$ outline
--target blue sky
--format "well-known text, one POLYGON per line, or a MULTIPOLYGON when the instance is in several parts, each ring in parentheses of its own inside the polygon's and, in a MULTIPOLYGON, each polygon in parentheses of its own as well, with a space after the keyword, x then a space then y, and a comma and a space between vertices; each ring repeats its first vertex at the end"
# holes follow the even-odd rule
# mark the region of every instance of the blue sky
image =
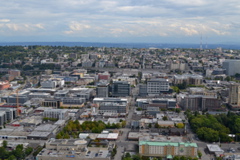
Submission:
POLYGON ((17 42, 22 41, 26 42, 33 41, 37 42, 62 41, 99 42, 139 42, 162 43, 200 43, 200 38, 202 34, 202 43, 240 43, 240 0, 38 0, 10 0, 6 1, 2 0, 0 7, 0 42, 17 42))

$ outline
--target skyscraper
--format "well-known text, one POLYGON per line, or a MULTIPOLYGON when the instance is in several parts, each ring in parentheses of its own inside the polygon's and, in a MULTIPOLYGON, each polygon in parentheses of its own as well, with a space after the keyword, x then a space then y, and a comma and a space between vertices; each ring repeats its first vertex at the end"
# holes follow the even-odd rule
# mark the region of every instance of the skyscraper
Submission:
POLYGON ((229 87, 229 106, 230 104, 233 109, 235 108, 235 109, 239 108, 240 110, 240 84, 231 84, 229 87))

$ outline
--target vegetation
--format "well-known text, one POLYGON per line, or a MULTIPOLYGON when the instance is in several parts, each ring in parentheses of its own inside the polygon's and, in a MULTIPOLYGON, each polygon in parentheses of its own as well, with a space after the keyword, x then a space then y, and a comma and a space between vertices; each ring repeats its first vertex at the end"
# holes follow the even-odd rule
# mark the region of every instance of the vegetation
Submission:
MULTIPOLYGON (((215 142, 219 141, 224 142, 230 142, 235 140, 228 136, 228 134, 236 134, 240 132, 240 115, 230 112, 227 114, 222 114, 213 116, 213 115, 208 114, 204 115, 200 115, 199 113, 195 112, 194 114, 189 111, 186 112, 190 124, 192 129, 197 135, 200 139, 206 141, 211 142, 215 142)), ((237 136, 236 139, 238 138, 237 136)))
POLYGON ((17 145, 15 149, 10 151, 7 148, 7 141, 3 141, 3 145, 4 146, 0 147, 0 158, 4 160, 5 159, 16 160, 14 159, 21 160, 26 158, 24 157, 26 157, 32 153, 33 149, 30 147, 26 147, 28 148, 24 149, 22 143, 21 145, 17 145))
POLYGON ((177 156, 173 157, 173 160, 198 160, 198 158, 194 157, 196 158, 182 156, 177 156))
POLYGON ((84 123, 80 125, 79 121, 78 120, 72 121, 74 120, 70 120, 67 125, 63 128, 63 130, 58 133, 56 137, 58 139, 68 139, 72 136, 74 138, 78 138, 79 133, 83 132, 100 133, 105 129, 113 129, 118 128, 125 127, 126 123, 127 122, 122 120, 120 123, 114 124, 105 124, 104 122, 100 121, 88 121, 82 122, 84 123))
MULTIPOLYGON (((149 158, 147 157, 140 157, 140 155, 130 155, 130 153, 126 153, 123 157, 122 160, 149 160, 149 158)), ((159 159, 155 159, 158 160, 163 160, 161 158, 157 158, 159 159)))
POLYGON ((45 117, 44 116, 43 121, 58 121, 58 118, 51 118, 45 117))

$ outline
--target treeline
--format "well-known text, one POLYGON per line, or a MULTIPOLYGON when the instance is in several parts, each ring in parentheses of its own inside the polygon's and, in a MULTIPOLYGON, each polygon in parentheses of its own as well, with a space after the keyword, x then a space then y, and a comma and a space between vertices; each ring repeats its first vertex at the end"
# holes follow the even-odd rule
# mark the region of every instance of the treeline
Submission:
POLYGON ((58 139, 68 139, 72 136, 74 138, 78 138, 78 137, 81 132, 92 133, 100 133, 105 129, 113 129, 118 128, 125 127, 126 123, 126 121, 121 121, 120 123, 114 124, 116 123, 110 124, 105 124, 104 122, 100 121, 86 121, 81 124, 80 124, 78 120, 72 121, 74 120, 70 120, 67 125, 63 128, 63 130, 58 133, 56 137, 58 139))
POLYGON ((11 151, 10 152, 7 148, 7 141, 3 141, 3 144, 1 148, 0 146, 0 159, 17 160, 15 159, 19 160, 24 159, 29 155, 32 153, 33 149, 30 147, 26 147, 28 148, 24 149, 22 143, 21 145, 17 145, 15 149, 11 151))
POLYGON ((230 134, 236 134, 236 140, 239 135, 240 129, 240 116, 234 113, 229 112, 228 114, 212 115, 209 114, 201 115, 197 112, 194 113, 194 114, 189 111, 185 112, 187 116, 192 129, 197 135, 199 139, 210 142, 215 142, 219 141, 224 142, 230 142, 235 140, 228 136, 230 134))

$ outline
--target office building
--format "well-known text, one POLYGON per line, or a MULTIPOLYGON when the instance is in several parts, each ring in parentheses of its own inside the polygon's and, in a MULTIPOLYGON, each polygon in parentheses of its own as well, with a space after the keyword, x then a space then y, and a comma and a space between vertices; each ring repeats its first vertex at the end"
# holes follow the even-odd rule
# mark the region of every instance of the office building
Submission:
POLYGON ((109 89, 109 88, 108 84, 98 84, 96 89, 96 93, 97 97, 108 97, 109 89))
POLYGON ((55 118, 60 120, 64 120, 68 119, 68 110, 66 109, 46 109, 48 110, 44 110, 43 115, 43 117, 51 118, 55 118))
POLYGON ((169 83, 167 79, 160 78, 158 79, 152 79, 147 81, 147 91, 148 95, 156 95, 162 93, 160 92, 165 92, 169 91, 169 83))
POLYGON ((114 113, 127 113, 128 111, 128 107, 127 103, 123 103, 119 104, 121 103, 109 102, 101 102, 103 103, 99 103, 99 113, 103 113, 107 112, 114 113))
POLYGON ((114 81, 112 85, 111 86, 111 92, 113 97, 123 97, 130 96, 131 92, 131 87, 129 82, 123 81, 114 81))
POLYGON ((239 71, 240 65, 240 60, 234 60, 236 59, 232 60, 228 59, 224 61, 223 64, 223 69, 226 69, 226 74, 229 76, 233 76, 238 73, 239 75, 240 73, 240 69, 239 71))

